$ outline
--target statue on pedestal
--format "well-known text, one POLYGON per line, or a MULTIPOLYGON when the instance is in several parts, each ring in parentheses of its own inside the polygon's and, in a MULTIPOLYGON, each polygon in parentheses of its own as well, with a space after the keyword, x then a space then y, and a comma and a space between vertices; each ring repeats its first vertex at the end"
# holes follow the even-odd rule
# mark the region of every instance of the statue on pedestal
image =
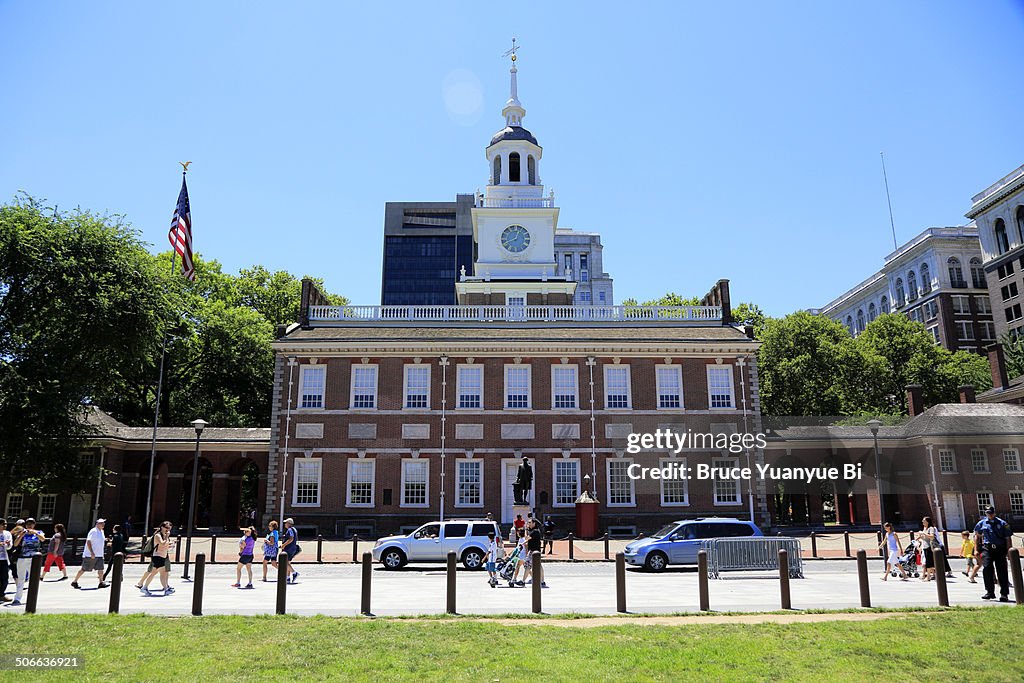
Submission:
POLYGON ((522 460, 522 464, 518 467, 516 480, 513 486, 514 498, 515 505, 525 505, 529 504, 528 497, 532 487, 533 473, 528 459, 525 455, 522 460))

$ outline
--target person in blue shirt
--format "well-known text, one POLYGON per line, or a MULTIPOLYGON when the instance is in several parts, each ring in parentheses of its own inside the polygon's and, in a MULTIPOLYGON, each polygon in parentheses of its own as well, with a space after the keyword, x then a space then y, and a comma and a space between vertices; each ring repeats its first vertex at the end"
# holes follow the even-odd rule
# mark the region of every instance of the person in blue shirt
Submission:
POLYGON ((1007 557, 1013 531, 1005 521, 995 516, 994 506, 988 506, 985 511, 985 517, 978 522, 974 529, 976 546, 981 552, 984 581, 986 592, 981 598, 988 600, 995 599, 995 579, 997 573, 1000 586, 999 602, 1008 602, 1009 582, 1008 578, 1007 557))
POLYGON ((263 571, 263 582, 267 582, 268 564, 278 570, 278 563, 277 558, 280 540, 277 520, 270 520, 268 527, 268 532, 263 541, 263 561, 262 565, 263 571))

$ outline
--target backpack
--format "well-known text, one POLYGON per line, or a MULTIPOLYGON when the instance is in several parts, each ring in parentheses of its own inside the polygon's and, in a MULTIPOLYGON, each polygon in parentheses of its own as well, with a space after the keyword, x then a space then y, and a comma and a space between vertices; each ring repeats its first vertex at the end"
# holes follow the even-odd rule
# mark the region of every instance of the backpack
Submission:
POLYGON ((154 536, 150 536, 147 541, 142 550, 142 557, 152 557, 154 550, 154 536))

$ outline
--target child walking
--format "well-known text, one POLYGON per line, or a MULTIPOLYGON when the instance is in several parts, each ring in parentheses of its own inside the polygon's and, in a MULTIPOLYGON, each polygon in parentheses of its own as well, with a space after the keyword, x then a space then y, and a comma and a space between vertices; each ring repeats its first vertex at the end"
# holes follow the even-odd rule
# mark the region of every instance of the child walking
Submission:
POLYGON ((274 520, 270 520, 268 527, 268 532, 263 542, 263 553, 264 555, 262 564, 263 574, 263 582, 267 582, 268 564, 273 566, 275 569, 279 569, 277 560, 279 544, 279 540, 278 523, 274 520))
POLYGON ((887 553, 886 564, 882 578, 883 581, 887 581, 890 573, 894 571, 898 571, 902 581, 908 580, 907 575, 900 564, 899 558, 902 553, 902 546, 890 523, 885 523, 884 527, 886 534, 884 540, 878 547, 887 546, 887 553))
POLYGON ((65 528, 63 524, 58 523, 54 525, 54 533, 49 542, 48 550, 40 580, 42 581, 53 565, 56 565, 58 569, 62 571, 62 576, 58 581, 68 580, 68 576, 63 555, 64 557, 65 544, 67 536, 65 528))
POLYGON ((493 588, 497 586, 498 582, 496 571, 496 564, 499 559, 504 556, 503 543, 497 539, 495 532, 488 532, 489 543, 487 552, 485 556, 485 564, 489 577, 489 585, 493 588))
POLYGON ((961 555, 966 561, 966 567, 962 574, 968 577, 968 581, 972 583, 977 583, 975 578, 979 569, 979 565, 975 557, 975 544, 970 532, 965 530, 961 532, 962 540, 961 555))
POLYGON ((240 579, 243 565, 248 573, 248 582, 245 589, 253 589, 252 580, 253 576, 252 571, 252 564, 254 557, 254 552, 256 536, 256 528, 251 526, 243 530, 245 535, 239 540, 239 560, 236 566, 236 581, 231 587, 240 588, 240 579))

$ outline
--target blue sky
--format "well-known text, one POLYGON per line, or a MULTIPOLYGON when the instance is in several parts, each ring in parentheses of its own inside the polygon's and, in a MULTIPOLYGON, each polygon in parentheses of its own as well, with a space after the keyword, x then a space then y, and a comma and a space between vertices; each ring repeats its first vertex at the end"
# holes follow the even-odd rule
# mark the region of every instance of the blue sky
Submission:
POLYGON ((324 277, 329 288, 359 303, 379 303, 383 212, 385 201, 443 201, 486 184, 484 146, 503 123, 499 113, 508 92, 508 62, 500 57, 514 34, 520 42, 519 96, 528 112, 524 122, 544 147, 543 180, 557 194, 561 225, 601 232, 617 298, 652 298, 666 291, 702 295, 717 278, 730 278, 734 299, 756 301, 772 315, 823 304, 876 270, 893 247, 878 155, 885 151, 898 240, 903 242, 928 226, 962 224, 972 195, 1023 163, 1024 2, 1009 0, 987 2, 521 3, 134 3, 0 2, 0 76, 5 87, 0 113, 0 196, 6 201, 20 189, 59 205, 125 214, 146 240, 162 250, 180 181, 179 160, 193 160, 189 181, 197 250, 232 270, 254 264, 324 277))

